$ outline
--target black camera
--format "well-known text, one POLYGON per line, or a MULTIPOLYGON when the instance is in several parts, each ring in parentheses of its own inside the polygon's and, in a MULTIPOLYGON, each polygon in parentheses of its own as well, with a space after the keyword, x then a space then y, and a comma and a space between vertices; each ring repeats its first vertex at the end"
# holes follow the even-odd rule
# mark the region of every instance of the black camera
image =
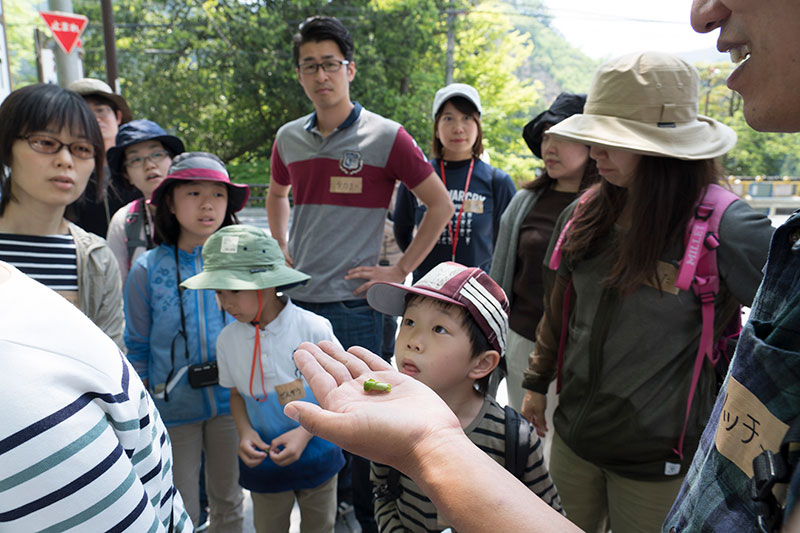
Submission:
POLYGON ((216 361, 203 363, 192 365, 188 367, 188 382, 192 388, 201 388, 218 384, 218 366, 216 361))

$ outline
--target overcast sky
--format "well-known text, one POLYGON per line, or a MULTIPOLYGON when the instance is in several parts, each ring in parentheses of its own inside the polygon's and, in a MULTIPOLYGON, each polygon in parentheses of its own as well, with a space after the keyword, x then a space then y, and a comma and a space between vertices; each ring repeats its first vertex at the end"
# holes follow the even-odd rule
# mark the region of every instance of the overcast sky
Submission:
MULTIPOLYGON (((612 57, 635 51, 651 50, 678 53, 702 49, 715 50, 718 31, 710 34, 696 34, 689 24, 691 0, 544 0, 554 18, 553 24, 570 42, 591 57, 598 58, 612 57)), ((721 54, 718 60, 726 60, 721 54)))

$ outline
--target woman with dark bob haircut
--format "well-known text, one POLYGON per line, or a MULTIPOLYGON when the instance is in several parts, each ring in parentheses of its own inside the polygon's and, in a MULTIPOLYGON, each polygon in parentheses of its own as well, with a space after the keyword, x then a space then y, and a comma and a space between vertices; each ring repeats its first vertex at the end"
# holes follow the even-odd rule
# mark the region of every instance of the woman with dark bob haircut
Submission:
POLYGON ((57 292, 75 305, 122 348, 123 318, 121 281, 116 260, 103 239, 76 226, 64 217, 67 206, 82 196, 93 169, 102 167, 104 159, 103 140, 95 117, 83 98, 76 93, 51 84, 35 84, 13 91, 0 106, 0 162, 3 166, 0 174, 0 258, 57 292))

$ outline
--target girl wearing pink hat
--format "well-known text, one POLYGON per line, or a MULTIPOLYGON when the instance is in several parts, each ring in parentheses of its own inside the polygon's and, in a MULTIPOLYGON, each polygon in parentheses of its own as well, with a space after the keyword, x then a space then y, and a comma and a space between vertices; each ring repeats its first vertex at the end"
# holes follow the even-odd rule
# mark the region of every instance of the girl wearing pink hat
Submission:
POLYGON ((217 379, 216 339, 220 332, 233 318, 218 307, 214 290, 181 290, 181 282, 201 272, 203 267, 202 250, 205 241, 218 229, 238 222, 235 215, 245 204, 249 191, 246 185, 232 184, 223 163, 213 154, 202 152, 186 152, 175 157, 166 177, 153 192, 151 201, 157 206, 154 222, 158 246, 139 257, 131 268, 125 290, 125 338, 129 359, 150 391, 168 430, 173 448, 175 485, 183 496, 189 516, 196 525, 200 515, 198 491, 201 453, 205 453, 206 490, 209 498, 211 531, 240 532, 243 524, 242 493, 238 483, 237 449, 238 439, 235 424, 230 412, 228 389, 220 386, 217 379))

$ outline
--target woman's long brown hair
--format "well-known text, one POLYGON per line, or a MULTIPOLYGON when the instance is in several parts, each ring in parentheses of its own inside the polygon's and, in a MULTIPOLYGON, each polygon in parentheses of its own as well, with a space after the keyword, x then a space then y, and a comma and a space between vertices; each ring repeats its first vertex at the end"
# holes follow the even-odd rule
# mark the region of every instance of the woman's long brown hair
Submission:
POLYGON ((625 232, 620 232, 612 244, 614 261, 608 276, 604 281, 605 286, 616 288, 623 293, 631 293, 644 283, 659 283, 657 272, 658 261, 668 247, 682 240, 687 225, 702 191, 707 185, 718 182, 721 170, 715 159, 690 161, 644 155, 640 161, 631 186, 627 189, 615 186, 604 180, 586 192, 591 195, 573 221, 562 247, 566 260, 578 260, 587 254, 598 253, 598 242, 609 234, 626 205, 630 201, 630 228, 625 232))

